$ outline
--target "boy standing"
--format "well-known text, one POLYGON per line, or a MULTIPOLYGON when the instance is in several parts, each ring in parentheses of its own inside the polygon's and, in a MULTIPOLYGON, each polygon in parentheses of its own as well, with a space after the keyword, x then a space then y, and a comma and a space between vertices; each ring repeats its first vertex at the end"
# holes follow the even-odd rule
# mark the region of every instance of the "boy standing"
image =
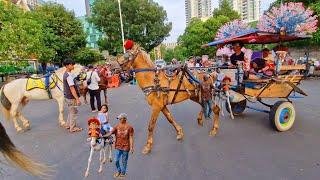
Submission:
POLYGON ((71 59, 66 59, 63 64, 66 68, 66 70, 63 76, 63 80, 64 92, 65 100, 67 104, 68 108, 68 115, 66 128, 70 130, 70 132, 77 132, 82 131, 82 128, 76 127, 76 120, 78 111, 76 107, 81 105, 81 103, 79 97, 80 97, 80 93, 79 88, 76 82, 75 78, 71 72, 74 68, 75 62, 71 59))
POLYGON ((115 178, 122 178, 126 176, 127 163, 129 155, 129 150, 132 154, 134 151, 133 146, 134 142, 133 140, 134 130, 132 126, 127 123, 127 116, 125 113, 121 113, 117 118, 121 122, 115 126, 110 133, 109 133, 105 136, 110 136, 111 134, 115 134, 116 141, 115 144, 115 160, 117 171, 114 175, 115 178), (122 167, 121 168, 120 162, 120 158, 122 163, 122 167))

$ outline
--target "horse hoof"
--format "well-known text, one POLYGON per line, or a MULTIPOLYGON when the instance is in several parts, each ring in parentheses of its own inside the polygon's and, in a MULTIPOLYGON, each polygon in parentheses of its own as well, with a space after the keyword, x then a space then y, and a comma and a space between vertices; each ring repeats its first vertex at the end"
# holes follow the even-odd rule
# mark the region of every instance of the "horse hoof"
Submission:
POLYGON ((202 127, 203 127, 203 120, 199 120, 198 118, 198 125, 202 127))
POLYGON ((86 172, 85 175, 85 177, 88 177, 89 176, 89 172, 86 172))
POLYGON ((102 169, 100 169, 99 168, 98 173, 102 173, 102 169))
POLYGON ((66 127, 66 122, 64 121, 60 121, 60 126, 62 127, 66 127))
POLYGON ((176 138, 178 141, 183 139, 184 135, 183 132, 182 134, 178 134, 176 138))
POLYGON ((151 148, 150 148, 146 146, 143 150, 142 153, 145 155, 149 154, 151 152, 151 148))
POLYGON ((217 134, 217 130, 213 129, 215 130, 211 130, 209 134, 209 136, 213 137, 214 136, 217 134))
POLYGON ((113 160, 111 159, 109 159, 109 161, 111 164, 113 160))
POLYGON ((182 140, 184 136, 184 134, 182 128, 180 128, 177 133, 177 135, 176 139, 178 140, 182 140))
POLYGON ((23 131, 24 130, 20 127, 17 127, 16 129, 17 133, 22 133, 23 131))

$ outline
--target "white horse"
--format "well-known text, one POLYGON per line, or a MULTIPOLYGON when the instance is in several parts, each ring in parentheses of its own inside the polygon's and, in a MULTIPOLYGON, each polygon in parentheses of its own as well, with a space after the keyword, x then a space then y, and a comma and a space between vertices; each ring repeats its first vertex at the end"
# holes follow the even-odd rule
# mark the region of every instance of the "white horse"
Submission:
MULTIPOLYGON (((22 78, 20 79, 16 79, 5 85, 4 85, 0 91, 1 108, 6 119, 9 120, 12 118, 15 128, 17 132, 22 132, 22 128, 18 125, 17 119, 20 119, 25 129, 30 129, 30 124, 29 120, 22 115, 22 108, 31 100, 50 100, 47 90, 38 88, 33 89, 28 91, 26 87, 28 80, 27 78, 22 78)), ((64 99, 63 84, 62 79, 63 81, 63 75, 66 69, 67 68, 60 68, 52 74, 49 78, 49 84, 53 84, 55 85, 50 91, 53 99, 54 99, 58 102, 59 110, 59 116, 58 121, 61 126, 65 126, 66 122, 65 122, 63 114, 64 108, 64 99)), ((82 69, 82 65, 75 65, 72 74, 78 75, 82 69)), ((45 82, 45 78, 40 78, 41 82, 45 82)))
POLYGON ((99 157, 100 162, 100 166, 98 172, 100 173, 102 172, 103 164, 105 164, 107 159, 106 158, 106 151, 110 152, 109 153, 109 162, 112 162, 112 144, 108 138, 106 139, 100 136, 100 127, 101 129, 100 123, 98 119, 92 118, 94 119, 89 119, 88 122, 89 127, 88 134, 91 137, 86 140, 89 141, 90 141, 90 155, 89 155, 87 168, 85 172, 85 177, 88 177, 89 175, 90 163, 91 165, 92 158, 94 151, 99 151, 100 153, 100 159, 99 157))

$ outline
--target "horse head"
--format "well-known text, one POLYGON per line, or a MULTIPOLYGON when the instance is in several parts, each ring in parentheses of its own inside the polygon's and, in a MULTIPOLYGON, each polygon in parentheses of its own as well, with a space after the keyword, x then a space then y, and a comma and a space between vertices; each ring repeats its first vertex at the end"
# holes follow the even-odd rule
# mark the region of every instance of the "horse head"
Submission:
POLYGON ((147 53, 143 50, 137 45, 135 45, 132 49, 128 51, 123 55, 119 57, 117 57, 117 61, 120 66, 120 68, 124 71, 135 69, 150 68, 155 68, 155 66, 153 62, 151 60, 147 53))
POLYGON ((91 146, 95 146, 98 138, 100 138, 100 131, 101 125, 99 120, 95 118, 90 118, 88 121, 88 134, 91 139, 91 146))

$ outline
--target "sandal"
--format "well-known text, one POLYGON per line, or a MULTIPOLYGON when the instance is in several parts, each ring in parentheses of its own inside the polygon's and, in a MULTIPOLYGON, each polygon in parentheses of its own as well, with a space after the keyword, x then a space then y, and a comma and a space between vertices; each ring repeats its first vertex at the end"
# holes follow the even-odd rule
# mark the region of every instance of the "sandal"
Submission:
POLYGON ((117 171, 114 175, 114 178, 118 178, 120 175, 119 171, 118 173, 117 171))
POLYGON ((71 133, 75 132, 79 132, 83 130, 84 129, 76 127, 71 130, 70 131, 71 133))

